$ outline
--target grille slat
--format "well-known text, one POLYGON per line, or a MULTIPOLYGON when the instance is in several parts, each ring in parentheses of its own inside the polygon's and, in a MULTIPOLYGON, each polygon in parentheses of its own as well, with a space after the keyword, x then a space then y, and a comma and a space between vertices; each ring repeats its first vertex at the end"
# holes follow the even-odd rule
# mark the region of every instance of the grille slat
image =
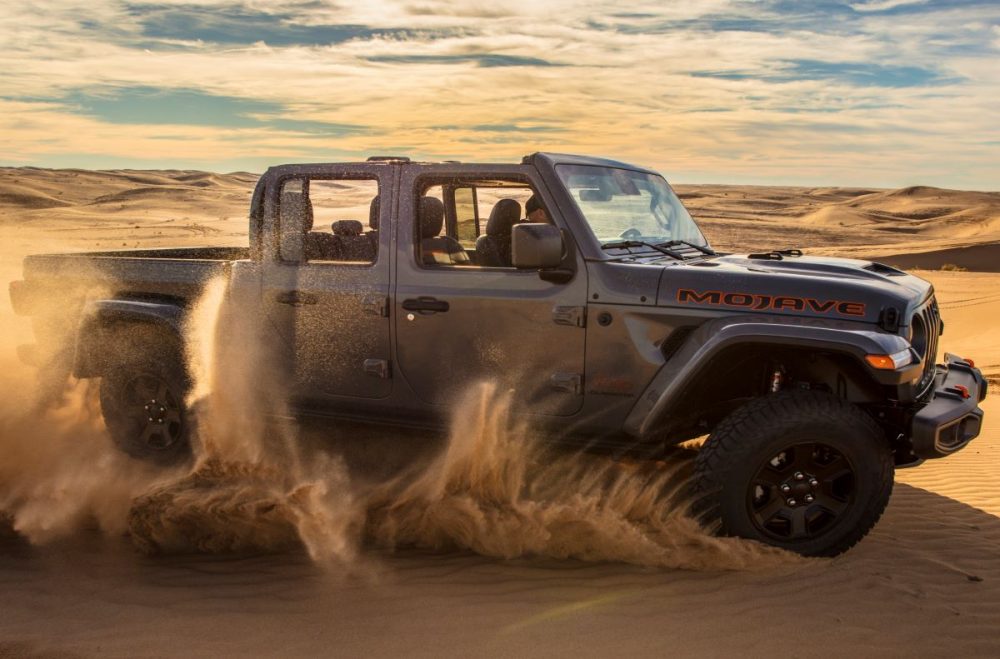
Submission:
POLYGON ((911 323, 911 336, 914 342, 914 346, 921 353, 921 346, 917 344, 918 323, 922 326, 924 335, 919 343, 922 344, 922 352, 920 356, 924 364, 924 370, 918 386, 921 393, 932 384, 935 373, 936 358, 940 328, 940 318, 936 300, 933 296, 924 306, 915 313, 911 323))

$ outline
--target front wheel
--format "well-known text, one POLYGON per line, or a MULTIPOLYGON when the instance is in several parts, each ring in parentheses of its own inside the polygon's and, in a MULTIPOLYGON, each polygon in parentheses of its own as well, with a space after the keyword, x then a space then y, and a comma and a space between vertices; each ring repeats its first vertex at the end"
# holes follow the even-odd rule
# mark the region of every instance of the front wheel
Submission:
POLYGON ((776 394, 750 402, 723 420, 705 443, 696 459, 693 485, 695 510, 706 524, 718 528, 722 534, 749 538, 809 556, 834 556, 852 547, 871 530, 885 509, 892 490, 894 467, 893 456, 879 426, 856 406, 827 394, 809 391, 793 391, 776 394))

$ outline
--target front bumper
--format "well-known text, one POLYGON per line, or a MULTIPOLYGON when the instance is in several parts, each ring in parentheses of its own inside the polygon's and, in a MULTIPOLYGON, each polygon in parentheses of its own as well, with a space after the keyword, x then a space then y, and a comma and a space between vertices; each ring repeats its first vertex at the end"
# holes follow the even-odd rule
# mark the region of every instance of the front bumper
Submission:
POLYGON ((922 400, 923 406, 916 412, 911 422, 910 436, 913 453, 919 458, 924 459, 944 457, 963 448, 980 434, 984 412, 977 404, 986 397, 987 384, 980 371, 961 358, 945 353, 945 364, 937 365, 934 383, 930 391, 922 400))

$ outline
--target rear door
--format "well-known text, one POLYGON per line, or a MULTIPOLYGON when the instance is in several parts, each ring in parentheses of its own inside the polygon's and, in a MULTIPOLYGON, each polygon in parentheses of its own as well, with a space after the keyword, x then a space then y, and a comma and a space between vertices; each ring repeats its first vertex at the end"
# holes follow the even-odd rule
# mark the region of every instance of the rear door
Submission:
MULTIPOLYGON (((454 209, 448 205, 474 199, 480 208, 473 215, 473 226, 485 227, 493 205, 501 199, 516 199, 521 206, 532 193, 541 197, 551 211, 555 210, 533 168, 526 166, 495 166, 470 174, 468 167, 440 166, 404 166, 400 184, 396 287, 393 313, 397 335, 397 360, 400 373, 419 399, 434 406, 448 406, 477 382, 492 381, 514 392, 514 401, 532 413, 551 416, 570 416, 582 407, 585 346, 586 271, 571 245, 567 263, 575 273, 571 280, 560 283, 542 280, 537 271, 478 265, 468 229, 468 209, 454 209), (429 265, 421 255, 418 209, 421 196, 432 196, 444 201, 448 220, 440 234, 459 243, 471 257, 467 263, 429 265)), ((557 212, 549 212, 558 225, 563 221, 557 212)))
POLYGON ((349 164, 296 167, 279 177, 273 185, 273 252, 265 261, 263 272, 263 295, 269 320, 293 357, 295 397, 299 403, 330 408, 331 399, 352 400, 386 398, 391 392, 389 317, 390 252, 389 211, 393 176, 397 168, 387 164, 349 164))

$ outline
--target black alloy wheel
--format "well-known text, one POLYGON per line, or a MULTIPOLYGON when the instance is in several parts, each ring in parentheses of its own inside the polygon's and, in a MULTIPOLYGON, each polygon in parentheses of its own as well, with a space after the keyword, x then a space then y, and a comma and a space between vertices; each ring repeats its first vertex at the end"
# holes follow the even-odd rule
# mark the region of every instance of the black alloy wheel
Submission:
POLYGON ((184 405, 188 384, 180 358, 153 361, 141 359, 116 366, 101 379, 101 406, 107 428, 117 447, 132 457, 163 465, 177 464, 188 459, 191 453, 189 419, 184 405))
POLYGON ((126 399, 122 404, 129 419, 137 428, 141 428, 137 440, 142 445, 152 451, 166 451, 184 438, 184 422, 181 405, 177 398, 178 392, 171 391, 170 385, 157 375, 144 373, 135 376, 127 384, 124 390, 126 399))
POLYGON ((843 454, 830 446, 819 442, 805 442, 790 446, 764 461, 751 480, 747 492, 748 511, 755 526, 762 536, 781 542, 806 540, 821 535, 856 503, 856 479, 854 467, 843 454))
POLYGON ((894 459, 883 431, 867 413, 851 403, 822 392, 799 389, 758 398, 731 413, 718 424, 697 455, 692 483, 692 510, 705 526, 719 533, 756 540, 809 556, 833 556, 848 550, 871 530, 883 512, 893 489, 894 459))

